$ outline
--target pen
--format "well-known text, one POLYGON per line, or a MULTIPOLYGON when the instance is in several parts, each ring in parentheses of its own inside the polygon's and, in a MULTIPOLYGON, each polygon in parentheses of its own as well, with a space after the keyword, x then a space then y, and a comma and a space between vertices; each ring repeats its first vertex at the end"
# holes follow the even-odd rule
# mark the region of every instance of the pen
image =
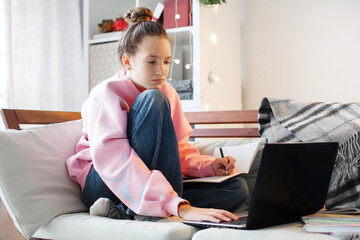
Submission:
MULTIPOLYGON (((220 152, 221 158, 224 158, 224 154, 222 148, 221 147, 219 148, 220 152)), ((228 175, 228 172, 225 166, 224 167, 226 175, 228 175)))

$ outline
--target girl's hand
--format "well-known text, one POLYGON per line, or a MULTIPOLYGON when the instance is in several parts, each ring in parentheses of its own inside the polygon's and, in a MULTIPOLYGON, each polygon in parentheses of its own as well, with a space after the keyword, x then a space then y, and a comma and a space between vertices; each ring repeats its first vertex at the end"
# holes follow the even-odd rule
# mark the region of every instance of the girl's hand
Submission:
POLYGON ((216 209, 208 208, 201 208, 193 207, 186 203, 181 203, 178 208, 179 216, 185 220, 202 221, 216 222, 217 223, 223 221, 228 221, 237 220, 240 218, 235 215, 225 210, 216 209))
POLYGON ((213 170, 216 176, 217 175, 229 175, 234 173, 235 171, 235 165, 236 159, 231 156, 227 156, 224 158, 216 158, 211 164, 213 170))

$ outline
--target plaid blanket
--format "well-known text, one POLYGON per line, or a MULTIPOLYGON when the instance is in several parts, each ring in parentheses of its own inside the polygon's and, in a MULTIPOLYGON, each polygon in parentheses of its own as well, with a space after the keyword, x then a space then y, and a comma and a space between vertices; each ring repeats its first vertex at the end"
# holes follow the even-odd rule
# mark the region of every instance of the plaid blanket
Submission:
POLYGON ((356 207, 360 207, 360 139, 359 135, 360 125, 360 103, 350 103, 346 104, 340 103, 306 102, 299 102, 288 99, 275 99, 263 98, 259 111, 259 116, 260 132, 263 137, 267 138, 269 142, 325 142, 329 141, 336 142, 340 144, 329 189, 326 205, 328 209, 335 208, 356 207))

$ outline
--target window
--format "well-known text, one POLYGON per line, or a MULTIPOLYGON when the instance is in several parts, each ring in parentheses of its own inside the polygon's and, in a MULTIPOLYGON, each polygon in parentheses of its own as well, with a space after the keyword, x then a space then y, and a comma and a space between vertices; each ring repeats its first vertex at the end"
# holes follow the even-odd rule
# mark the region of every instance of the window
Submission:
POLYGON ((7 72, 6 65, 7 67, 6 60, 6 55, 5 34, 5 20, 4 1, 0 0, 0 37, 1 35, 0 39, 0 108, 2 108, 6 106, 5 96, 7 87, 6 81, 7 77, 7 72))

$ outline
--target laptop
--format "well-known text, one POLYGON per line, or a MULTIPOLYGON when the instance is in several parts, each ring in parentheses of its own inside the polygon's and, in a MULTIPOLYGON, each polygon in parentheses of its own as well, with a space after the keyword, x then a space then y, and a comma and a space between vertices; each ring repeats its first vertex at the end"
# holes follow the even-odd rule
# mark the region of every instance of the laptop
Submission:
POLYGON ((263 151, 249 210, 247 214, 243 214, 238 221, 214 223, 203 221, 182 221, 185 223, 193 226, 205 228, 212 227, 222 227, 238 229, 257 229, 299 221, 303 215, 311 214, 323 208, 326 198, 333 169, 338 149, 338 143, 334 142, 326 143, 294 143, 266 144, 263 151))

